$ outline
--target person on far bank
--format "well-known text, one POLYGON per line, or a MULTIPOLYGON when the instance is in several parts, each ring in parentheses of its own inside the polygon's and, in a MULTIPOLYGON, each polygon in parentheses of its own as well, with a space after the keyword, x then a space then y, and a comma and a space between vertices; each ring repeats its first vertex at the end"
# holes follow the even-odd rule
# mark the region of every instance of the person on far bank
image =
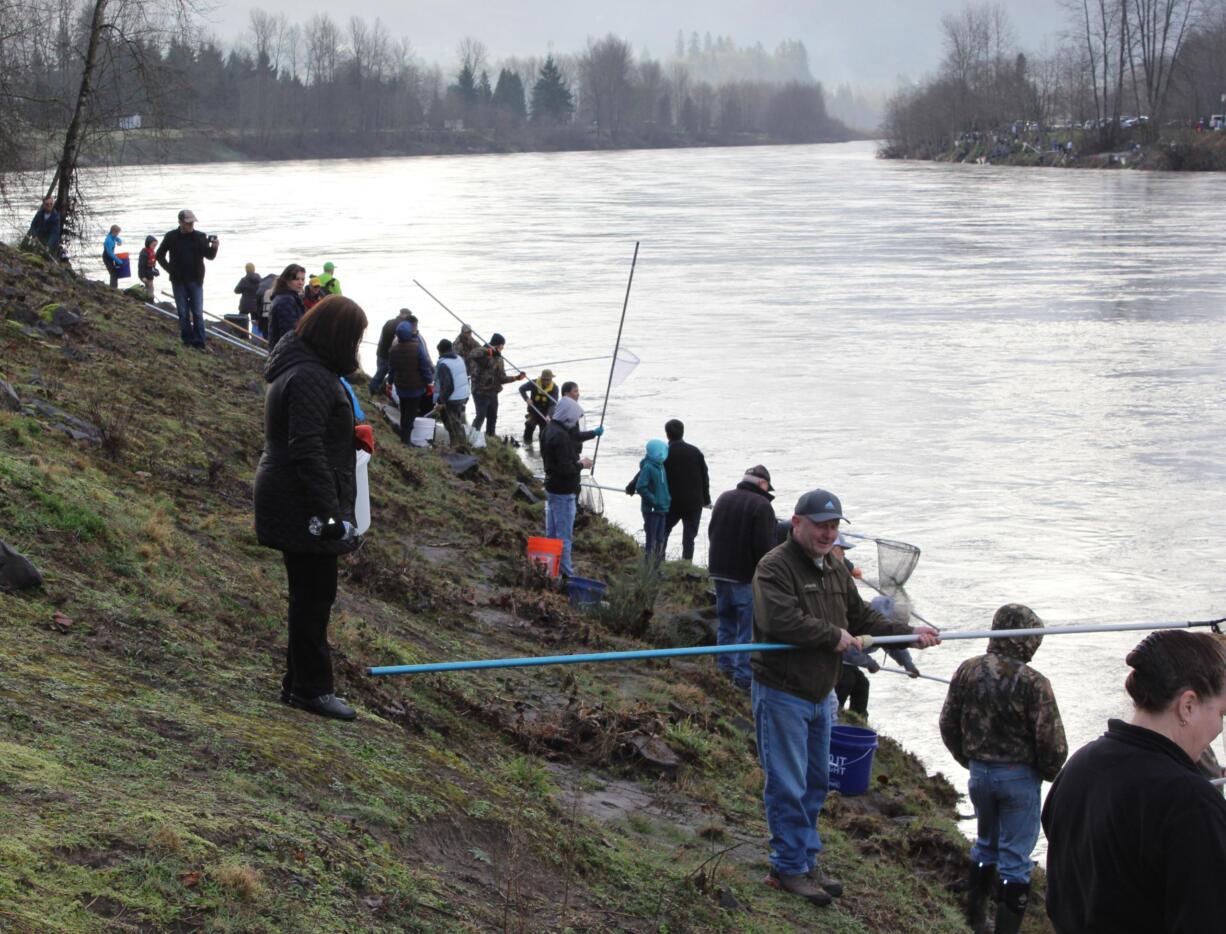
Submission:
POLYGON ((269 348, 274 348, 285 335, 292 332, 306 313, 302 298, 306 274, 304 267, 297 264, 289 264, 277 279, 272 290, 272 299, 268 310, 267 333, 269 348))
POLYGON ((1135 707, 1130 721, 1109 719, 1106 733, 1074 753, 1051 785, 1042 812, 1042 826, 1048 840, 1046 909, 1057 934, 1197 934, 1221 931, 1226 917, 1226 888, 1221 881, 1226 862, 1226 801, 1197 770, 1196 759, 1221 734, 1226 708, 1226 652, 1215 636, 1183 630, 1161 630, 1150 633, 1124 659, 1131 669, 1124 686, 1135 707))
POLYGON ((411 317, 396 325, 395 339, 389 352, 389 369, 388 378, 395 387, 399 402, 401 439, 406 445, 410 444, 414 420, 434 406, 432 398, 435 370, 422 336, 416 331, 415 318, 411 317))
POLYGON ((453 450, 467 449, 465 406, 470 393, 470 383, 465 364, 454 351, 452 341, 443 338, 437 345, 439 357, 435 372, 434 407, 433 413, 441 415, 449 436, 449 441, 453 450))
POLYGON ((931 628, 911 628, 874 613, 862 600, 844 564, 830 557, 843 516, 839 497, 820 488, 801 495, 794 510, 790 538, 761 559, 754 575, 753 641, 796 644, 797 650, 751 653, 753 677, 751 692, 758 752, 765 779, 764 804, 771 839, 769 884, 821 907, 843 893, 843 884, 825 872, 818 859, 823 847, 816 825, 828 790, 830 732, 835 716, 834 686, 843 651, 850 647, 864 648, 857 636, 912 634, 921 649, 939 643, 939 634, 931 628))
POLYGON ((641 512, 643 517, 645 537, 645 559, 649 565, 657 565, 664 560, 666 537, 666 525, 671 499, 665 465, 669 452, 668 444, 658 439, 652 439, 645 445, 645 456, 640 461, 635 490, 641 499, 641 512))
POLYGON ((236 285, 234 289, 235 294, 239 295, 238 313, 247 317, 249 322, 255 320, 257 312, 256 294, 260 286, 261 276, 256 272, 254 263, 245 263, 245 272, 236 285))
POLYGON ((501 333, 493 333, 489 344, 472 352, 468 358, 472 365, 470 373, 475 408, 474 429, 481 430, 484 423, 486 436, 496 436, 496 426, 498 410, 498 398, 504 384, 526 379, 526 374, 520 372, 513 375, 506 375, 502 354, 506 341, 501 333))
POLYGON ((339 280, 334 276, 335 264, 328 260, 323 266, 323 272, 316 277, 319 285, 327 295, 338 295, 342 294, 341 286, 339 280))
POLYGON ((60 258, 61 221, 60 216, 55 206, 55 197, 49 194, 43 199, 40 209, 35 213, 26 235, 41 244, 48 254, 55 258, 60 258))
POLYGON ((572 557, 573 530, 582 469, 591 469, 592 460, 581 456, 583 442, 601 436, 604 432, 603 426, 582 433, 577 426, 584 413, 576 400, 578 393, 578 386, 574 384, 574 397, 563 394, 541 436, 541 453, 546 475, 545 486, 547 498, 546 515, 546 536, 564 542, 560 565, 561 572, 568 577, 574 576, 572 557))
POLYGON ((544 427, 553 407, 559 399, 559 387, 554 382, 554 375, 551 370, 546 369, 541 372, 539 380, 526 382, 518 391, 526 403, 525 424, 523 439, 525 445, 532 443, 534 434, 539 427, 543 436, 544 427))
MULTIPOLYGON (((1049 681, 1029 665, 1043 638, 1036 636, 990 639, 986 653, 963 661, 952 678, 939 720, 943 743, 958 762, 970 771, 969 795, 977 817, 977 835, 972 847, 967 884, 967 920, 975 934, 987 934, 987 905, 999 879, 995 927, 996 934, 1019 933, 1030 893, 1031 854, 1039 836, 1041 784, 1054 779, 1067 758, 1068 748, 1057 703, 1049 681)), ((995 611, 991 630, 1042 629, 1043 623, 1035 612, 1021 604, 1008 604, 995 611)))
MULTIPOLYGON (((708 527, 708 573, 714 585, 718 618, 717 645, 745 644, 752 641, 753 597, 751 584, 758 562, 778 544, 770 474, 764 465, 756 465, 747 470, 735 488, 721 494, 714 504, 708 527)), ((719 654, 715 657, 718 670, 731 680, 738 689, 749 693, 752 675, 748 652, 719 654)))
POLYGON ((272 349, 265 365, 265 441, 254 484, 255 527, 259 544, 282 551, 288 579, 288 646, 280 696, 283 703, 325 717, 352 721, 355 710, 335 695, 327 628, 337 591, 338 556, 357 550, 355 448, 358 442, 353 404, 340 379, 358 369, 358 349, 368 321, 362 309, 350 299, 334 295, 311 310, 272 349))
POLYGON ((158 242, 156 237, 148 235, 145 239, 143 248, 138 255, 138 277, 145 288, 148 301, 153 302, 155 297, 154 279, 160 275, 156 260, 156 250, 158 242))
POLYGON ((408 320, 413 315, 408 307, 400 309, 398 315, 387 320, 382 327, 376 349, 376 370, 370 381, 368 388, 371 399, 375 398, 384 387, 388 371, 388 360, 391 348, 396 336, 396 329, 400 323, 408 320))
POLYGON ((179 319, 181 340, 184 345, 203 350, 206 345, 203 292, 203 280, 205 276, 205 260, 216 259, 220 238, 195 230, 196 216, 191 210, 185 209, 178 213, 179 226, 165 234, 156 253, 157 262, 169 274, 179 319))
POLYGON ((119 235, 121 231, 120 225, 112 225, 104 241, 102 258, 109 275, 109 284, 112 289, 117 289, 118 285, 120 266, 120 260, 116 252, 117 248, 122 245, 122 239, 119 235))

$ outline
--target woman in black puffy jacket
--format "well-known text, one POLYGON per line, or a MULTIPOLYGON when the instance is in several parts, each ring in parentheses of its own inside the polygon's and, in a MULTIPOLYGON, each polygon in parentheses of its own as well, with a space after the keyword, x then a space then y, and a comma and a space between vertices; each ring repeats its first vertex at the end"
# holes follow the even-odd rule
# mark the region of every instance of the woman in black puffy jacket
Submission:
POLYGON ((259 543, 283 552, 289 588, 287 664, 281 691, 282 702, 324 716, 352 721, 355 710, 334 696, 327 628, 336 593, 338 555, 354 551, 359 545, 355 527, 355 418, 350 398, 339 378, 358 370, 358 348, 368 320, 360 307, 349 298, 334 295, 320 302, 274 347, 266 363, 265 445, 255 478, 255 525, 259 543))
POLYGON ((305 285, 306 275, 304 267, 296 264, 289 264, 277 279, 273 288, 273 297, 267 316, 267 335, 269 349, 275 348, 281 337, 293 330, 306 311, 302 296, 305 285))

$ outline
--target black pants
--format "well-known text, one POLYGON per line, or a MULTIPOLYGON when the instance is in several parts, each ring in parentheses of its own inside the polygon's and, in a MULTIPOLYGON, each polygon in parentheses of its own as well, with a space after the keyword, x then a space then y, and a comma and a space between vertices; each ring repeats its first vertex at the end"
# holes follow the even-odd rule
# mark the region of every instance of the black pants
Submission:
POLYGON ((682 516, 671 512, 668 515, 664 539, 664 546, 667 547, 667 543, 672 530, 678 523, 682 523, 682 556, 684 560, 693 561, 694 548, 702 513, 702 508, 682 516))
POLYGON ((288 641, 286 671, 282 682, 283 688, 305 698, 311 698, 333 693, 333 677, 327 634, 330 612, 337 595, 337 555, 282 552, 287 572, 289 593, 288 616, 288 641))
POLYGON ((525 425, 523 437, 524 443, 531 443, 535 432, 538 427, 541 431, 542 439, 546 422, 534 409, 530 408, 526 411, 525 420, 525 425))
POLYGON ((485 435, 495 437, 499 398, 498 395, 479 395, 473 394, 476 414, 473 423, 474 429, 480 431, 484 422, 485 435))
POLYGON ((405 444, 409 446, 415 419, 423 416, 433 408, 428 395, 424 394, 414 397, 401 396, 399 405, 400 417, 400 437, 405 444), (423 409, 427 404, 430 408, 423 409))
POLYGON ((841 670, 835 690, 840 710, 850 697, 850 710, 867 719, 867 708, 870 686, 869 680, 859 667, 845 664, 840 666, 841 670))

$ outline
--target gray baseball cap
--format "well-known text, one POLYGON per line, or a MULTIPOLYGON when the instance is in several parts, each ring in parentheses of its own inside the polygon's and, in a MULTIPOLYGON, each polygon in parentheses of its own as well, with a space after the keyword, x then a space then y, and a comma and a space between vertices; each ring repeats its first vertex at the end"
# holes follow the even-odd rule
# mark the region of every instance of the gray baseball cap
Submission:
POLYGON ((816 489, 803 494, 798 501, 793 513, 815 522, 822 522, 834 519, 845 520, 846 518, 842 513, 841 503, 838 497, 826 490, 816 489))

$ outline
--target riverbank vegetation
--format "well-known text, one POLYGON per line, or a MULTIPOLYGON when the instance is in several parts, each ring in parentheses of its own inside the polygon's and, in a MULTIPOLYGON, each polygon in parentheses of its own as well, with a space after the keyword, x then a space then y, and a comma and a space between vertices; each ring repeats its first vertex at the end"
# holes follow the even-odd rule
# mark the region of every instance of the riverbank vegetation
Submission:
POLYGON ((934 77, 900 92, 888 105, 882 154, 887 157, 1073 166, 1131 166, 1171 169, 1226 170, 1226 0, 1068 0, 1068 31, 1054 47, 1035 54, 1019 48, 1005 9, 997 4, 973 5, 943 18, 944 57, 934 77))
MULTIPOLYGON (((207 161, 219 158, 258 159, 815 142, 851 139, 854 134, 828 114, 823 88, 811 75, 806 48, 800 41, 783 41, 774 49, 737 46, 731 38, 678 34, 674 54, 659 60, 633 53, 628 40, 609 34, 570 54, 494 60, 479 39, 463 38, 452 63, 421 61, 407 37, 392 37, 380 21, 354 16, 338 21, 325 12, 300 23, 255 9, 247 35, 233 44, 199 33, 190 0, 116 0, 0 0, 0 173, 28 169, 53 191, 69 238, 75 234, 76 166, 104 162, 207 161)), ((845 88, 843 104, 855 106, 845 88)))
MULTIPOLYGON (((285 576, 278 554, 255 543, 250 489, 261 446, 261 358, 215 340, 208 354, 181 348, 174 321, 151 315, 137 300, 73 276, 65 267, 0 247, 0 537, 42 569, 42 588, 0 595, 0 928, 12 932, 179 931, 708 931, 961 932, 964 928, 954 892, 968 849, 954 825, 956 792, 884 736, 866 796, 830 799, 823 827, 829 869, 845 878, 849 894, 822 911, 766 887, 766 836, 749 706, 706 659, 377 679, 364 674, 369 664, 617 649, 691 641, 703 632, 706 578, 684 562, 668 563, 658 588, 638 587, 641 554, 627 535, 592 515, 579 522, 575 558, 580 570, 645 603, 583 614, 523 567, 525 539, 542 527, 542 505, 515 496, 519 483, 534 484, 514 451, 495 441, 459 476, 435 450, 406 448, 376 415, 371 484, 375 521, 360 551, 344 559, 332 631, 339 691, 360 710, 353 725, 321 720, 283 706, 277 697, 284 650, 285 576)), ((1026 931, 1048 931, 1037 901, 1026 931)))

